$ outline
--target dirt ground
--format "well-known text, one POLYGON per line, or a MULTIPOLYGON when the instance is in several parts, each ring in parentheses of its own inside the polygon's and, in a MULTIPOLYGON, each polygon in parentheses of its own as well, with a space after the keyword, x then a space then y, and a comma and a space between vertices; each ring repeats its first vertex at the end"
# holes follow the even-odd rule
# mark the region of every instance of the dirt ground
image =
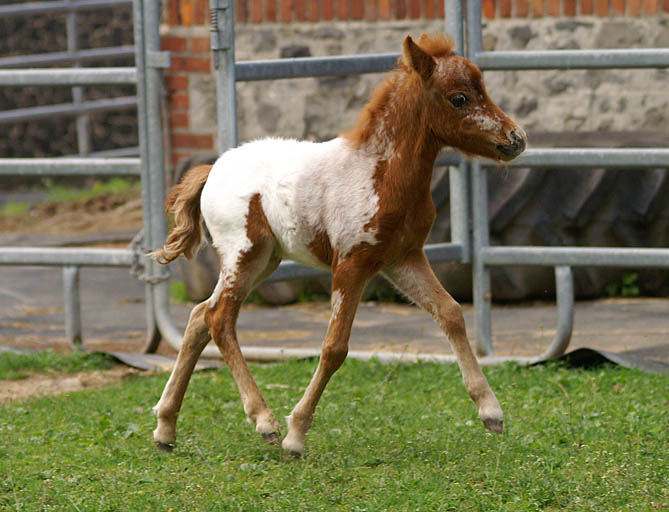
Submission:
POLYGON ((136 369, 121 365, 117 365, 108 370, 101 370, 68 374, 60 372, 38 373, 29 374, 26 378, 14 380, 0 380, 0 405, 12 401, 22 401, 33 397, 57 395, 64 393, 89 389, 95 389, 111 385, 126 379, 135 377, 141 373, 147 373, 136 369))
POLYGON ((27 213, 22 215, 0 215, 0 233, 63 234, 96 234, 108 231, 139 230, 142 226, 142 207, 139 192, 129 194, 107 194, 87 199, 54 203, 37 203, 31 206, 27 213))

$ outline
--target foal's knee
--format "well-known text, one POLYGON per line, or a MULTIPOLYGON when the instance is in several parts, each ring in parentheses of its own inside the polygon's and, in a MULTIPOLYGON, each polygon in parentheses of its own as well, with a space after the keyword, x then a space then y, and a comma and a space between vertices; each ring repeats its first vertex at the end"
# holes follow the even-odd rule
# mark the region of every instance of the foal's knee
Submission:
POLYGON ((442 300, 439 306, 440 320, 444 325, 445 329, 449 332, 456 331, 461 331, 465 330, 465 324, 461 305, 451 297, 449 296, 442 300))
POLYGON ((348 352, 347 344, 343 343, 331 343, 329 344, 324 344, 321 355, 321 359, 326 368, 335 371, 342 365, 347 356, 348 352))

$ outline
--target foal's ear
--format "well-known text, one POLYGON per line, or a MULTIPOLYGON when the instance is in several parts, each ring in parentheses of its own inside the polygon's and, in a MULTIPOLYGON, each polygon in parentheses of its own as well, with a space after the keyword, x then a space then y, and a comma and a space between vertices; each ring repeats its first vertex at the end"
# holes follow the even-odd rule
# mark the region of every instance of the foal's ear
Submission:
POLYGON ((427 80, 432 74, 436 65, 434 59, 417 45, 415 43, 409 34, 403 42, 403 58, 407 65, 416 71, 421 76, 423 80, 427 80))

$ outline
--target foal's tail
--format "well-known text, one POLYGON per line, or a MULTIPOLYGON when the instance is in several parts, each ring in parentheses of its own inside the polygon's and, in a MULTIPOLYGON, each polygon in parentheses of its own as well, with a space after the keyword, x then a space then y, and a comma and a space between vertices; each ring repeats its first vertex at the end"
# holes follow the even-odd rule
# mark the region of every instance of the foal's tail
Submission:
POLYGON ((209 165, 202 165, 190 169, 184 176, 181 182, 172 188, 166 200, 166 212, 172 211, 174 215, 174 224, 167 238, 165 245, 160 249, 153 251, 150 255, 159 262, 165 264, 174 260, 183 253, 187 258, 191 258, 200 245, 202 233, 201 222, 200 199, 201 193, 213 166, 209 165))

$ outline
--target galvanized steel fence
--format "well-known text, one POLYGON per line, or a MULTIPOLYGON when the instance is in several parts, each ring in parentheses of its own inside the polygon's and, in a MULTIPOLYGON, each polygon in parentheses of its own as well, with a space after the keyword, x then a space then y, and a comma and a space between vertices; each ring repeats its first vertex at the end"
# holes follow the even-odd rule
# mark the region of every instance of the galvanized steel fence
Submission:
MULTIPOLYGON (((75 69, 85 63, 92 63, 104 59, 135 56, 135 48, 131 45, 101 48, 79 49, 78 12, 83 11, 131 5, 133 0, 67 0, 61 1, 35 2, 0 6, 0 17, 22 17, 66 13, 66 29, 67 51, 5 57, 0 58, 0 70, 37 67, 60 64, 71 64, 75 69)), ((93 152, 91 146, 88 114, 136 107, 137 101, 134 96, 110 98, 85 101, 82 86, 92 84, 77 84, 72 87, 72 103, 22 108, 0 112, 0 124, 4 124, 64 116, 76 116, 76 126, 78 154, 84 156, 94 154, 100 156, 129 156, 138 154, 138 147, 123 148, 101 152, 93 152)), ((54 76, 53 86, 57 84, 57 76, 64 71, 55 69, 50 71, 54 76)), ((36 72, 21 76, 36 78, 36 72)), ((72 85, 67 78, 63 85, 72 85)), ((20 75, 10 72, 17 80, 20 75)), ((22 82, 15 85, 27 85, 22 82)), ((117 83, 129 83, 125 81, 117 83)))

